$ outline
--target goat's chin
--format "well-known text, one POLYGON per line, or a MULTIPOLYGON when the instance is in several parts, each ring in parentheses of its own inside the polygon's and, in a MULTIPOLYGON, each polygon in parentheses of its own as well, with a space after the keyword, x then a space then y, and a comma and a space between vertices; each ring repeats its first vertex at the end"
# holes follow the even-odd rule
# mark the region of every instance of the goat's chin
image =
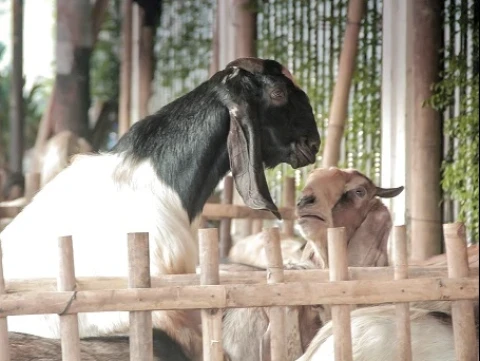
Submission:
POLYGON ((314 241, 319 239, 325 237, 328 226, 327 222, 322 219, 312 216, 302 216, 298 218, 298 222, 302 236, 308 240, 314 241))

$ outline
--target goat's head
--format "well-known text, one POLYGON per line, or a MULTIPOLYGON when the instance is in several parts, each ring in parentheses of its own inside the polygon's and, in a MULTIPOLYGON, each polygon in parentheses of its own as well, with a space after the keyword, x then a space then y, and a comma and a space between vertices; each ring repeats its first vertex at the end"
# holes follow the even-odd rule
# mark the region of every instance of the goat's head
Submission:
POLYGON ((276 61, 251 58, 240 58, 228 64, 226 69, 214 75, 221 78, 227 89, 226 94, 222 94, 222 99, 229 109, 230 117, 230 129, 227 142, 231 168, 237 189, 247 205, 254 209, 267 209, 280 218, 277 208, 270 195, 264 173, 263 165, 270 168, 282 163, 289 163, 294 169, 314 163, 320 144, 320 139, 308 96, 296 85, 290 72, 276 61))
POLYGON ((376 197, 388 198, 395 197, 403 191, 404 187, 390 188, 382 188, 377 186, 366 176, 354 169, 339 169, 331 166, 329 169, 317 168, 309 174, 300 200, 297 205, 297 213, 302 232, 307 239, 314 242, 326 242, 326 228, 333 227, 345 227, 349 244, 355 236, 361 243, 370 237, 374 241, 383 244, 391 229, 391 218, 387 208, 376 197))

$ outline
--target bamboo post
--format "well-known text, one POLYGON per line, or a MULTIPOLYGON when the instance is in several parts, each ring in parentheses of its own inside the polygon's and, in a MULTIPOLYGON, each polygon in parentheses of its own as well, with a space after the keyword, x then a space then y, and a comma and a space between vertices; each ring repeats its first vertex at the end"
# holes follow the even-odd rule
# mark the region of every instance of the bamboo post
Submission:
POLYGON ((35 195, 40 189, 41 181, 41 177, 40 173, 27 173, 25 176, 25 197, 27 200, 27 202, 30 202, 35 195))
MULTIPOLYGON (((224 258, 228 256, 231 246, 232 241, 231 238, 231 218, 223 218, 220 222, 219 230, 220 234, 220 257, 224 258)), ((226 176, 224 179, 224 188, 221 203, 224 204, 233 204, 233 180, 232 176, 226 176)))
MULTIPOLYGON (((153 54, 154 32, 154 28, 151 26, 144 25, 140 26, 140 39, 139 60, 138 58, 139 66, 138 73, 139 79, 139 91, 138 95, 139 99, 138 101, 139 105, 139 114, 138 118, 142 119, 148 115, 148 106, 152 91, 153 67, 153 54)), ((143 10, 143 18, 146 18, 143 10)))
POLYGON ((251 222, 251 234, 256 234, 262 232, 263 226, 263 219, 259 219, 255 218, 254 220, 252 217, 251 222))
MULTIPOLYGON (((351 319, 350 320, 351 305, 331 305, 331 311, 333 327, 334 345, 334 353, 335 361, 352 361, 351 319)), ((328 228, 327 232, 328 242, 328 254, 330 277, 330 281, 344 281, 348 280, 348 266, 347 241, 344 227, 328 228)))
POLYGON ((441 252, 442 228, 442 209, 440 205, 442 200, 441 179, 441 165, 443 153, 442 142, 442 120, 439 112, 431 106, 425 103, 433 94, 432 84, 436 84, 440 79, 440 74, 442 67, 440 51, 442 46, 443 34, 442 26, 443 22, 442 13, 444 2, 436 0, 418 0, 412 1, 413 27, 413 61, 412 68, 413 90, 413 114, 409 128, 410 139, 407 149, 411 150, 407 155, 410 181, 409 196, 411 251, 411 258, 415 260, 424 260, 441 252))
MULTIPOLYGON (((10 352, 8 332, 7 317, 0 317, 0 361, 10 361, 10 352)), ((1 246, 1 241, 0 243, 0 296, 5 293, 6 289, 3 274, 3 265, 2 260, 3 258, 1 246)))
POLYGON ((119 119, 118 134, 119 138, 128 131, 130 124, 131 98, 132 76, 132 29, 133 17, 132 13, 133 11, 132 0, 124 0, 123 7, 122 30, 122 48, 121 71, 120 96, 119 109, 119 119))
MULTIPOLYGON (((285 183, 283 191, 284 205, 286 207, 295 208, 295 177, 285 177, 285 183)), ((288 237, 294 237, 294 220, 284 220, 283 223, 284 226, 283 229, 284 234, 288 237)))
MULTIPOLYGON (((137 233, 128 233, 128 252, 129 274, 129 288, 151 288, 149 247, 149 234, 146 232, 139 232, 137 233)), ((151 311, 130 311, 130 360, 134 361, 138 360, 153 361, 153 344, 152 321, 151 311)))
MULTIPOLYGON (((412 361, 411 338, 409 303, 397 303, 396 308, 397 334, 398 353, 397 356, 399 361, 412 361)), ((394 263, 394 280, 407 279, 408 277, 408 267, 407 244, 406 230, 405 226, 394 226, 394 247, 393 251, 394 263)))
MULTIPOLYGON (((280 236, 278 227, 263 228, 264 235, 265 249, 267 260, 267 283, 269 284, 282 283, 284 278, 283 271, 284 270, 280 244, 280 236)), ((286 361, 285 318, 285 308, 276 306, 278 307, 269 307, 269 313, 270 349, 271 361, 286 361)))
POLYGON ((24 128, 25 124, 24 113, 23 88, 23 34, 24 4, 23 0, 11 0, 12 8, 12 21, 13 25, 12 38, 13 49, 11 63, 12 68, 11 73, 10 106, 10 169, 14 172, 22 172, 22 168, 24 151, 24 128))
MULTIPOLYGON (((72 236, 64 236, 58 238, 59 258, 59 268, 58 283, 57 287, 58 291, 72 291, 72 298, 75 298, 76 283, 74 263, 74 256, 72 236)), ((75 361, 80 361, 80 342, 78 324, 78 314, 60 314, 59 319, 61 344, 62 356, 62 360, 75 361)))
POLYGON ((360 24, 364 14, 366 5, 366 0, 350 0, 348 5, 347 20, 343 47, 340 55, 338 71, 338 76, 335 85, 330 108, 330 112, 325 146, 323 156, 323 167, 337 166, 340 153, 341 140, 344 132, 345 122, 347 117, 348 103, 351 84, 356 61, 357 48, 357 44, 360 31, 360 24))
MULTIPOLYGON (((478 361, 478 353, 476 335, 474 307, 473 301, 469 300, 452 301, 452 319, 457 360, 468 361, 478 361)), ((445 241, 448 271, 449 278, 459 278, 468 277, 469 271, 466 243, 465 230, 463 223, 458 222, 443 225, 445 241)))
MULTIPOLYGON (((219 267, 218 232, 217 228, 199 229, 200 283, 203 285, 219 285, 219 267)), ((210 309, 201 309, 203 349, 203 359, 213 361, 223 361, 222 331, 222 319, 223 313, 221 309, 216 308, 210 309)))

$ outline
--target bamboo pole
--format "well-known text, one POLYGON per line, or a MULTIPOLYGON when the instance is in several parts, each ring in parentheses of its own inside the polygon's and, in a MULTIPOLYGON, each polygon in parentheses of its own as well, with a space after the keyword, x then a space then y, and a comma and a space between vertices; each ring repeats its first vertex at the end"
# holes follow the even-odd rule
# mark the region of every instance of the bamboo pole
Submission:
MULTIPOLYGON (((411 337, 410 322, 410 310, 409 303, 397 303, 396 308, 397 334, 398 356, 397 355, 399 361, 412 361, 411 337)), ((407 279, 408 277, 407 239, 405 226, 396 226, 394 229, 394 246, 393 253, 395 270, 394 275, 395 280, 407 279)))
MULTIPOLYGON (((283 282, 283 263, 280 244, 280 236, 278 228, 279 227, 263 228, 265 245, 264 243, 268 266, 267 271, 267 284, 277 284, 283 282)), ((269 312, 270 355, 271 361, 286 361, 285 318, 285 309, 282 307, 270 307, 269 312)))
MULTIPOLYGON (((58 238, 59 259, 58 291, 70 291, 72 299, 75 297, 75 290, 76 286, 74 262, 74 254, 72 238, 70 235, 58 238)), ((60 314, 59 319, 62 360, 75 361, 80 361, 80 344, 78 318, 78 314, 60 314)))
POLYGON ((412 68, 413 90, 413 116, 409 125, 411 137, 408 144, 411 151, 408 158, 410 171, 409 206, 411 213, 410 225, 411 247, 411 258, 415 260, 423 260, 441 252, 442 228, 441 185, 442 131, 442 124, 440 113, 424 102, 433 95, 432 85, 438 83, 441 69, 441 57, 440 52, 443 34, 442 25, 442 12, 443 2, 436 0, 416 0, 412 2, 413 22, 413 64, 412 68))
MULTIPOLYGON (((128 233, 128 252, 129 274, 129 287, 132 289, 147 289, 151 287, 150 270, 149 243, 149 236, 147 232, 139 233, 128 233)), ((152 318, 151 311, 147 310, 138 310, 129 312, 130 318, 130 360, 134 361, 138 360, 153 361, 153 347, 152 318)))
MULTIPOLYGON (((10 361, 10 350, 8 332, 7 318, 3 316, 0 316, 0 361, 10 361)), ((3 264, 2 260, 3 258, 1 246, 1 241, 0 244, 0 297, 5 293, 5 285, 3 273, 3 264)))
POLYGON ((330 112, 325 145, 323 155, 323 167, 337 166, 340 152, 341 140, 343 136, 345 124, 347 116, 349 95, 354 70, 356 61, 357 46, 360 30, 360 24, 365 12, 366 4, 366 0, 350 0, 348 5, 347 22, 344 39, 343 47, 340 55, 337 80, 335 84, 330 108, 330 112))
MULTIPOLYGON (((295 208, 295 177, 286 177, 285 182, 283 195, 284 201, 284 206, 293 209, 295 208)), ((284 234, 288 237, 294 237, 294 220, 287 220, 287 219, 283 221, 283 230, 284 234)))
MULTIPOLYGON (((200 263, 201 273, 200 277, 202 285, 219 285, 219 262, 218 239, 218 230, 214 228, 209 229, 200 229, 199 232, 200 263)), ((202 327, 203 351, 203 356, 204 360, 217 361, 223 361, 222 333, 222 319, 223 313, 221 309, 217 308, 201 309, 202 327)))
POLYGON ((165 286, 160 288, 128 289, 112 289, 77 291, 75 299, 71 301, 71 292, 55 292, 49 291, 8 294, 0 296, 0 317, 23 314, 62 313, 68 303, 71 303, 66 313, 117 311, 137 311, 159 309, 192 309, 211 308, 293 306, 302 305, 333 304, 370 304, 441 300, 478 299, 479 285, 478 277, 453 279, 449 278, 434 278, 380 281, 374 280, 339 282, 298 282, 275 284, 241 284, 202 286, 165 286))
MULTIPOLYGON (((352 361, 351 319, 350 321, 351 305, 335 305, 331 306, 332 321, 333 325, 334 347, 334 356, 336 361, 352 361)), ((328 255, 330 271, 330 281, 344 281, 348 280, 348 265, 347 242, 344 226, 337 228, 328 228, 327 232, 328 242, 328 255)))
POLYGON ((138 74, 139 76, 139 119, 142 119, 149 114, 148 106, 152 91, 153 67, 153 53, 154 31, 153 27, 142 25, 140 31, 140 36, 139 59, 138 58, 139 66, 138 74))
MULTIPOLYGON (((474 305, 471 300, 458 300, 452 302, 452 317, 456 355, 458 360, 467 361, 474 361, 478 360, 478 343, 476 337, 474 305)), ((465 228, 462 223, 443 224, 443 229, 444 233, 449 277, 456 278, 462 278, 469 273, 467 257, 465 228)))
MULTIPOLYGON (((77 291, 113 289, 128 289, 128 280, 124 277, 77 277, 77 291)), ((56 290, 56 279, 41 278, 30 280, 11 280, 6 283, 6 294, 35 291, 39 292, 56 290)), ((349 267, 349 279, 360 281, 391 281, 394 277, 394 271, 392 267, 349 267)), ((251 285, 260 284, 266 284, 266 271, 245 271, 239 272, 221 271, 220 278, 220 284, 226 284, 230 285, 239 284, 251 285)), ((330 270, 314 269, 308 270, 284 270, 284 279, 286 283, 301 282, 321 283, 328 282, 330 270)), ((152 277, 152 288, 158 288, 168 286, 196 286, 200 284, 200 276, 195 274, 164 275, 152 277)), ((434 278, 443 278, 448 277, 447 267, 409 267, 409 279, 434 278)), ((479 267, 470 268, 469 277, 479 279, 479 267)))
POLYGON ((24 10, 23 0, 12 0, 12 42, 13 46, 11 67, 12 65, 11 76, 10 103, 10 170, 13 172, 22 172, 23 168, 24 144, 24 123, 25 125, 24 114, 23 87, 23 26, 24 10))
POLYGON ((257 234, 261 232, 262 232, 263 226, 263 220, 261 219, 251 219, 251 234, 257 234))
POLYGON ((212 26, 212 55, 210 60, 209 69, 209 77, 213 76, 219 69, 219 3, 223 0, 217 0, 215 9, 214 20, 212 26))
POLYGON ((30 202, 35 195, 40 189, 41 183, 41 177, 40 173, 27 173, 25 176, 25 197, 28 203, 29 202, 30 202))
MULTIPOLYGON (((232 222, 230 218, 223 218, 220 222, 219 230, 220 234, 220 258, 228 257, 229 252, 231 248, 232 243, 231 234, 231 224, 232 222)), ((233 204, 233 180, 232 176, 228 176, 224 178, 224 188, 221 200, 222 204, 233 204)))
POLYGON ((132 29, 133 17, 132 12, 133 8, 132 4, 132 0, 124 0, 123 7, 122 32, 122 48, 120 93, 119 116, 119 121, 118 134, 119 138, 128 131, 130 124, 131 98, 132 76, 132 29))

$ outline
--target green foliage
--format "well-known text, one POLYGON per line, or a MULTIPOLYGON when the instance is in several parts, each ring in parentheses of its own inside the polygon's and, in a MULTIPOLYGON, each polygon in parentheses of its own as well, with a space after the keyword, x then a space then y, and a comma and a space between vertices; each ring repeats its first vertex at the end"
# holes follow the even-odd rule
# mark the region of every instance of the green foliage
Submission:
MULTIPOLYGON (((330 104, 337 75, 338 61, 343 44, 346 25, 348 0, 318 0, 314 1, 288 0, 271 0, 259 6, 257 51, 260 57, 274 58, 288 66, 302 87, 309 96, 317 119, 317 123, 323 142, 319 154, 323 153, 330 109, 330 104)), ((380 101, 381 87, 381 17, 382 7, 380 1, 368 1, 368 10, 362 23, 356 67, 353 80, 345 132, 339 164, 340 167, 356 167, 376 181, 380 180, 380 154, 381 148, 380 119, 381 105, 380 101)), ((321 155, 316 164, 296 171, 286 164, 267 171, 267 176, 274 200, 280 202, 281 189, 284 176, 296 176, 297 190, 303 188, 305 176, 312 168, 321 166, 321 155)))
MULTIPOLYGON (((51 88, 51 81, 44 79, 40 79, 33 84, 31 89, 24 89, 24 117, 25 125, 24 129, 25 133, 25 150, 30 148, 34 145, 39 123, 46 105, 47 98, 51 88)), ((7 68, 0 72, 0 109, 2 110, 0 113, 0 154, 2 158, 0 160, 0 165, 7 161, 9 156, 10 132, 10 115, 9 111, 10 91, 10 69, 7 68)), ((0 42, 0 61, 4 54, 5 47, 0 42)))
POLYGON ((471 30, 471 44, 461 41, 461 46, 456 49, 453 37, 448 39, 442 52, 446 61, 441 81, 433 86, 434 95, 426 101, 436 109, 444 113, 444 128, 446 153, 442 166, 443 173, 442 185, 446 201, 451 200, 459 204, 459 213, 456 219, 466 222, 469 238, 472 242, 478 242, 479 234, 479 99, 478 48, 479 50, 478 19, 475 19, 475 11, 473 3, 469 8, 465 9, 452 2, 447 10, 446 27, 453 29, 452 34, 458 33, 463 40, 471 30))
POLYGON ((156 45, 154 51, 157 58, 155 80, 160 100, 158 106, 162 106, 185 93, 205 80, 208 76, 211 54, 213 14, 216 1, 212 0, 187 0, 183 1, 163 0, 163 9, 159 27, 156 36, 156 45))

